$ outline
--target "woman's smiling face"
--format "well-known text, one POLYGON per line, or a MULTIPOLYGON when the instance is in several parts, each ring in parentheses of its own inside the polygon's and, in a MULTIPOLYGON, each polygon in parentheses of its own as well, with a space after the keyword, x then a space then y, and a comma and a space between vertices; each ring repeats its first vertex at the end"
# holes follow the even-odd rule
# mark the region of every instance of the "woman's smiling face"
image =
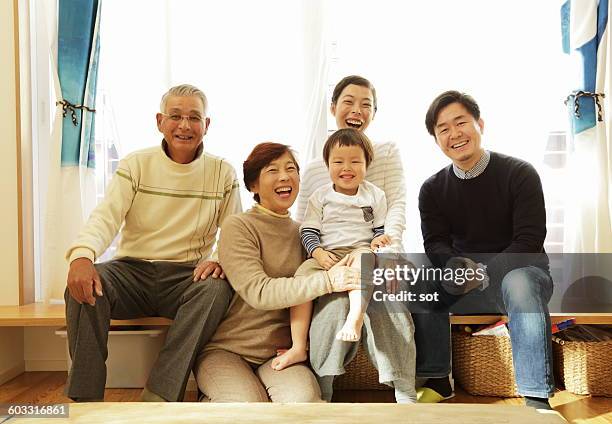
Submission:
POLYGON ((299 191, 299 183, 300 181, 298 169, 293 157, 289 152, 285 153, 261 169, 258 180, 253 185, 250 191, 259 195, 260 201, 260 205, 273 212, 284 215, 293 204, 299 191))
POLYGON ((374 97, 372 91, 367 87, 354 84, 348 84, 342 91, 335 104, 333 102, 330 109, 336 120, 338 129, 349 128, 357 129, 363 131, 367 128, 374 117, 375 112, 374 107, 374 97))

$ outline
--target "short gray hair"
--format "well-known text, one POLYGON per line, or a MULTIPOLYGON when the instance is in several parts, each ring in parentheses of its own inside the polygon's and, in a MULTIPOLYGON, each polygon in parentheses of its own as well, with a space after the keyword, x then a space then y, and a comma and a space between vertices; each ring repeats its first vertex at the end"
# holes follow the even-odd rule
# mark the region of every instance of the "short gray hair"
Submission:
POLYGON ((206 96, 203 91, 196 87, 192 85, 188 84, 182 84, 170 88, 162 97, 160 104, 160 112, 164 113, 165 111, 167 101, 169 97, 176 96, 183 97, 194 96, 198 97, 202 101, 204 110, 204 114, 206 117, 208 108, 208 104, 206 96))

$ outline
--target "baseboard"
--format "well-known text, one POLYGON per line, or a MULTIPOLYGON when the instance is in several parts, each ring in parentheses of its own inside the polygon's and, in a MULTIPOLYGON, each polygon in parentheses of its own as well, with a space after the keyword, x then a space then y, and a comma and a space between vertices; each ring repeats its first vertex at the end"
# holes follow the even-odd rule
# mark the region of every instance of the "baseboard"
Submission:
POLYGON ((67 360, 25 360, 25 370, 29 372, 34 371, 67 371, 67 360))
MULTIPOLYGON (((1 374, 0 375, 0 385, 25 371, 31 372, 36 371, 67 371, 67 361, 63 360, 28 360, 20 365, 1 374)), ((192 373, 187 381, 186 391, 197 391, 197 384, 192 373)))
POLYGON ((23 361, 18 364, 4 371, 0 372, 0 385, 1 385, 25 372, 25 362, 23 361))

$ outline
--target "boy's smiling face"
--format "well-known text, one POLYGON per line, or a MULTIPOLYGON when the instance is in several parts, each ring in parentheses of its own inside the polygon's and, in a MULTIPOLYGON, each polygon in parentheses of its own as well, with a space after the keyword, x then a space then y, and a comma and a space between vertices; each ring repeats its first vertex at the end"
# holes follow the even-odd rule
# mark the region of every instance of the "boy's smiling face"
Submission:
POLYGON ((366 161, 363 149, 358 145, 342 146, 336 144, 331 150, 329 158, 329 173, 334 186, 335 191, 347 195, 356 195, 359 184, 364 181, 366 173, 366 161))

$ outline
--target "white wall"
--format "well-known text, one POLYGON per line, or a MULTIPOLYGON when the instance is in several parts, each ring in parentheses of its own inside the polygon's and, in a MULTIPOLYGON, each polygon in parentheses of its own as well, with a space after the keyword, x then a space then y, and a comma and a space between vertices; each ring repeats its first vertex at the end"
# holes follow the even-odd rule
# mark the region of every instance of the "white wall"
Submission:
POLYGON ((0 211, 0 266, 2 272, 2 282, 0 286, 0 305, 17 305, 19 301, 19 253, 18 186, 17 122, 16 118, 17 102, 17 94, 15 72, 14 1, 0 1, 0 68, 0 126, 3 138, 0 144, 0 197, 2 204, 0 211))
MULTIPOLYGON (((17 96, 15 69, 14 2, 5 0, 0 2, 0 124, 3 139, 0 143, 0 198, 2 202, 0 209, 0 268, 2 272, 2 280, 0 284, 0 305, 17 305, 19 301, 19 252, 18 185, 17 122, 16 118, 17 96)), ((23 328, 0 328, 0 384, 20 374, 24 370, 23 351, 23 328)))

